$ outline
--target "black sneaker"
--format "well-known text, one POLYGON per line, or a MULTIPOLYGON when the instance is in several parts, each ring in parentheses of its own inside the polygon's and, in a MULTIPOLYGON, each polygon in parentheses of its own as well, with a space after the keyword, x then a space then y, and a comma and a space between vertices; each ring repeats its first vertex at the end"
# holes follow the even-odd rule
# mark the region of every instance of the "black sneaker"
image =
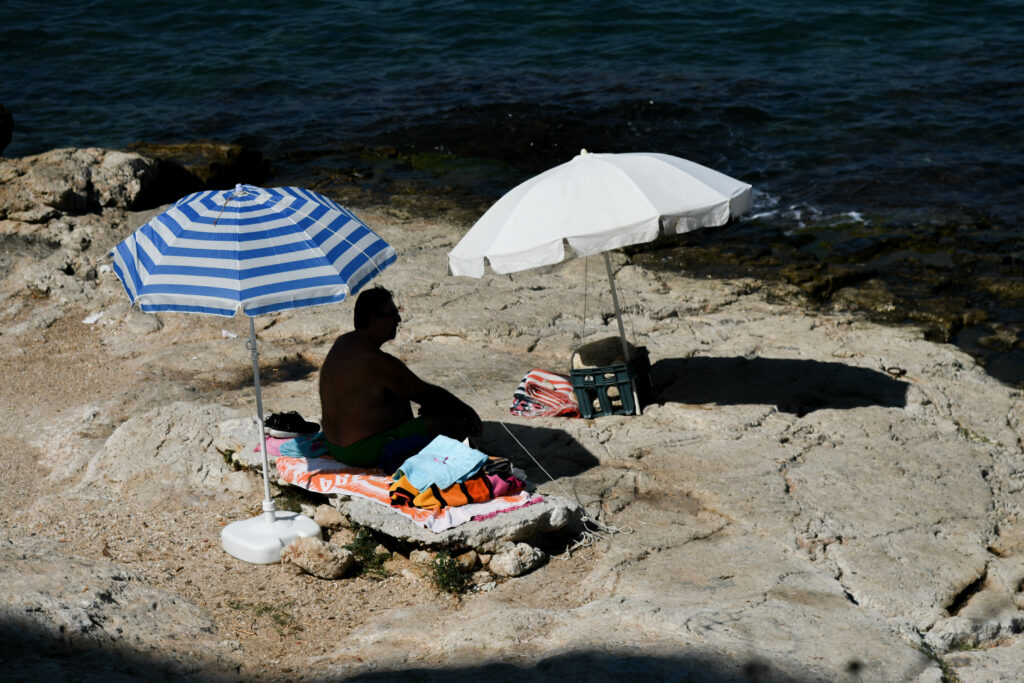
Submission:
POLYGON ((317 433, 320 429, 320 425, 314 422, 307 421, 295 411, 284 413, 274 413, 266 417, 264 421, 265 430, 268 435, 277 438, 293 438, 317 433))

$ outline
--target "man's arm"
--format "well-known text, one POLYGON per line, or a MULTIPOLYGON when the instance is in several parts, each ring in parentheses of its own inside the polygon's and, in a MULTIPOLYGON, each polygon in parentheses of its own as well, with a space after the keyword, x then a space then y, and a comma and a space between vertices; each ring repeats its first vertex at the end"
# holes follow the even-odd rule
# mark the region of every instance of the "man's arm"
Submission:
POLYGON ((478 434, 483 426, 475 410, 444 388, 425 382, 409 369, 403 362, 391 355, 381 352, 379 367, 374 369, 378 371, 381 383, 396 395, 416 403, 427 412, 438 412, 461 416, 466 422, 471 432, 478 434))

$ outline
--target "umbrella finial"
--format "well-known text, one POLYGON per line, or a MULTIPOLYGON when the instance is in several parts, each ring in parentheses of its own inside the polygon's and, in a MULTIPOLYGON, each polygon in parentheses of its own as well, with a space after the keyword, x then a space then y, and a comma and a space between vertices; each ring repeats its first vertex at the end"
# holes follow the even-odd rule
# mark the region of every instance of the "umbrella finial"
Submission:
POLYGON ((581 156, 589 154, 589 153, 585 148, 581 148, 580 155, 581 156))

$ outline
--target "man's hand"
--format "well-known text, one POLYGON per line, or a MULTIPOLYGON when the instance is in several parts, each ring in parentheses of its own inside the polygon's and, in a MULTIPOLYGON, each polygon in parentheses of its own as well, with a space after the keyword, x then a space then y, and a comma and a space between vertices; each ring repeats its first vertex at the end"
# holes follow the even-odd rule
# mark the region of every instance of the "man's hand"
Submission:
POLYGON ((466 410, 466 421, 468 434, 471 436, 479 436, 482 432, 482 421, 476 411, 467 404, 463 404, 466 410))

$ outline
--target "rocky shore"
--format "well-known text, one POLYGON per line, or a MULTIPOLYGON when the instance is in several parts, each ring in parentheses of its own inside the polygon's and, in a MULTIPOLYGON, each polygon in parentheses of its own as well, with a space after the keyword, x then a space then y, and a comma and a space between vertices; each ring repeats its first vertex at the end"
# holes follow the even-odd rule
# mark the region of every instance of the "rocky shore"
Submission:
MULTIPOLYGON (((486 588, 455 597, 434 587, 423 549, 412 542, 373 536, 382 571, 326 580, 286 568, 238 563, 219 548, 220 527, 258 510, 261 481, 218 449, 225 433, 254 412, 245 320, 171 314, 154 316, 131 310, 106 254, 113 245, 159 210, 172 179, 206 183, 196 167, 155 154, 82 148, 0 161, 1 387, 7 429, 0 456, 0 629, 0 662, 11 679, 139 680, 535 679, 539 678, 794 681, 1019 680, 1024 648, 1024 398, 956 347, 939 341, 927 325, 885 326, 850 307, 809 306, 813 278, 689 277, 637 253, 613 256, 631 334, 650 351, 655 397, 640 416, 528 420, 508 415, 513 389, 531 367, 566 371, 574 346, 616 333, 603 275, 581 259, 508 277, 450 278, 444 259, 467 225, 389 204, 359 208, 359 215, 396 248, 400 260, 380 278, 401 304, 404 322, 391 349, 427 380, 444 384, 476 407, 485 421, 484 449, 511 458, 546 495, 572 500, 604 529, 587 535, 579 527, 530 541, 551 559, 520 577, 492 577, 486 588)), ((316 371, 335 337, 351 327, 351 304, 258 317, 265 405, 317 417, 316 371)), ((353 543, 358 532, 340 515, 328 530, 334 545, 353 543)), ((282 490, 281 496, 314 509, 325 501, 282 490)), ((266 171, 259 160, 239 175, 266 171)), ((765 255, 785 261, 784 248, 765 255)))

